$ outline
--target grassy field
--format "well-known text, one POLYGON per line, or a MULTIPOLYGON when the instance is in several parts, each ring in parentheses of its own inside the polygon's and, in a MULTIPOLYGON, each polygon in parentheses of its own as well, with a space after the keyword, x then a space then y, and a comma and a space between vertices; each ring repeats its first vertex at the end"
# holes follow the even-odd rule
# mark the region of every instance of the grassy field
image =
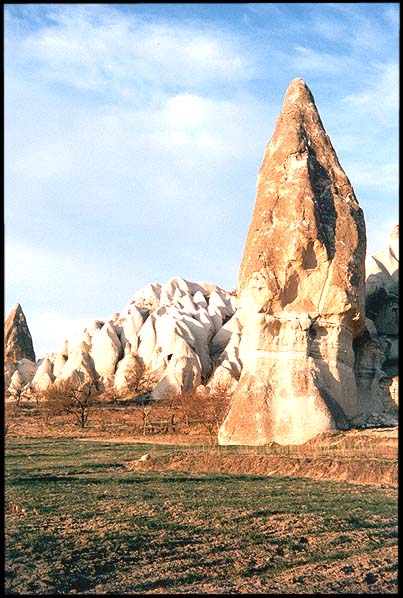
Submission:
POLYGON ((130 465, 147 451, 161 457, 182 449, 172 446, 119 442, 110 443, 58 438, 11 439, 6 442, 5 467, 5 533, 6 567, 5 589, 7 594, 49 594, 244 593, 397 593, 397 488, 385 484, 378 487, 301 478, 169 471, 137 470, 130 465))

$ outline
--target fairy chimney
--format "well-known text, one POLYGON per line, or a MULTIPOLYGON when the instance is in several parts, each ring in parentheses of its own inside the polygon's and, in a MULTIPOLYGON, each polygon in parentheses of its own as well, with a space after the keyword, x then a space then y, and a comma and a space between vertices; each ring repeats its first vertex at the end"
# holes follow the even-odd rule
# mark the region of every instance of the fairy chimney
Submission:
POLYGON ((32 339, 25 316, 19 303, 16 303, 6 320, 4 334, 4 361, 14 363, 24 358, 28 359, 35 363, 35 354, 32 339))
POLYGON ((241 377, 233 397, 230 410, 219 431, 219 444, 261 445, 273 441, 283 444, 300 444, 320 433, 337 428, 346 428, 359 413, 355 379, 352 339, 363 333, 365 293, 364 267, 366 240, 364 217, 349 180, 343 170, 319 116, 312 94, 303 80, 298 78, 290 83, 273 135, 267 147, 258 177, 256 202, 240 268, 238 286, 238 315, 243 331, 239 352, 243 365, 241 377))

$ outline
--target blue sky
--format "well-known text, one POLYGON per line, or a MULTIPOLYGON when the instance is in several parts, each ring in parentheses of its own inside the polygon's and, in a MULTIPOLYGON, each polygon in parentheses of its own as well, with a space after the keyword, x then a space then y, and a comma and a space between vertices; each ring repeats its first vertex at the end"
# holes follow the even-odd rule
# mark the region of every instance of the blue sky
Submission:
POLYGON ((5 12, 5 316, 18 300, 26 314, 38 358, 59 348, 63 340, 94 318, 105 319, 124 308, 133 294, 145 284, 180 276, 189 280, 213 282, 230 291, 236 287, 239 266, 254 205, 257 174, 287 88, 293 78, 302 76, 312 91, 324 125, 356 193, 366 219, 369 255, 383 248, 398 217, 398 141, 399 3, 302 3, 202 4, 7 4, 5 12))

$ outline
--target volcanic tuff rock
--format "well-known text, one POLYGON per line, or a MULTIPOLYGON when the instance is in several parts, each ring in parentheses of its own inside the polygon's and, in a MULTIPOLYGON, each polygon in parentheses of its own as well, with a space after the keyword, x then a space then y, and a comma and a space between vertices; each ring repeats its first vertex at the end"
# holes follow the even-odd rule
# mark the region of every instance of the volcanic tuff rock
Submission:
MULTIPOLYGON (((242 371, 241 349, 247 359, 246 344, 241 345, 243 327, 240 321, 234 295, 202 282, 205 295, 183 279, 171 279, 167 285, 148 285, 137 293, 123 312, 114 314, 105 328, 105 321, 94 320, 81 332, 63 343, 59 352, 49 354, 35 364, 26 358, 14 363, 5 362, 5 387, 10 390, 10 400, 23 387, 30 384, 35 391, 44 391, 57 380, 78 376, 82 380, 96 380, 105 386, 113 385, 117 391, 124 392, 128 380, 139 366, 139 349, 144 341, 143 353, 148 355, 147 368, 157 380, 153 395, 159 399, 172 390, 185 390, 200 383, 202 376, 209 388, 228 386, 234 391, 242 371), (107 339, 114 338, 120 356, 123 349, 125 355, 118 360, 114 374, 101 376, 95 369, 93 342, 104 328, 105 353, 98 351, 98 367, 105 366, 110 374, 116 355, 107 339), (208 309, 214 287, 223 299, 226 307, 220 321, 226 322, 216 331, 208 309), (190 323, 189 317, 204 326, 204 334, 196 323, 193 333, 199 334, 199 343, 191 335, 191 331, 181 321, 190 323), (188 288, 178 305, 175 295, 175 281, 183 288, 188 288), (206 359, 205 342, 212 368, 203 369, 202 362, 206 359), (184 301, 198 309, 189 314, 182 306, 184 301), (146 302, 154 304, 152 313, 142 306, 146 302), (111 332, 109 325, 113 328, 119 343, 111 332), (147 298, 147 288, 152 296, 147 298)), ((379 333, 374 320, 367 318, 364 334, 354 339, 355 367, 359 401, 362 412, 353 422, 361 428, 396 424, 398 379, 397 375, 397 312, 398 252, 396 227, 386 249, 367 259, 367 301, 369 313, 380 323, 379 333), (378 308, 374 311, 372 297, 376 292, 378 308), (391 312, 384 308, 391 298, 391 312), (394 317, 394 326, 390 327, 390 316, 394 317), (389 333, 384 334, 387 321, 389 333)), ((197 396, 203 401, 204 385, 197 387, 197 396)))
POLYGON ((398 315, 399 309, 399 225, 396 225, 391 233, 387 247, 366 260, 366 316, 374 322, 378 334, 386 340, 386 358, 385 369, 391 375, 397 375, 399 319, 398 315))
POLYGON ((13 380, 14 387, 31 382, 34 389, 44 391, 53 383, 68 379, 96 382, 101 390, 113 387, 118 391, 124 391, 128 380, 140 363, 145 366, 147 375, 157 381, 152 395, 159 399, 168 391, 185 391, 200 385, 202 378, 207 379, 214 363, 222 363, 222 368, 215 373, 215 382, 222 376, 225 380, 232 369, 240 372, 241 364, 236 360, 234 344, 238 345, 240 336, 227 332, 233 328, 239 332, 240 326, 235 320, 231 325, 231 320, 236 308, 234 296, 214 284, 190 282, 176 276, 163 285, 157 283, 148 285, 137 292, 123 311, 115 313, 108 321, 94 320, 84 330, 65 341, 59 352, 49 354, 35 365, 23 360, 14 365, 8 364, 5 370, 6 387, 10 385, 15 368, 20 372, 13 380), (224 341, 212 343, 228 321, 228 331, 223 333, 224 341), (224 347, 227 342, 228 346, 221 356, 217 348, 224 347))
POLYGON ((372 256, 368 257, 366 261, 366 325, 364 335, 354 340, 355 358, 355 371, 357 382, 357 387, 362 413, 357 422, 362 424, 369 419, 373 419, 374 413, 384 417, 397 414, 398 394, 397 390, 398 386, 399 294, 399 224, 393 229, 386 248, 372 256))
POLYGON ((39 391, 43 391, 47 390, 49 386, 54 382, 55 376, 53 373, 52 363, 48 356, 41 361, 40 366, 38 366, 32 379, 32 384, 35 389, 39 391))
POLYGON ((354 362, 352 339, 362 333, 364 328, 364 265, 366 242, 364 217, 351 185, 338 160, 329 138, 324 129, 310 91, 302 79, 296 79, 291 82, 259 172, 256 202, 240 268, 238 290, 238 318, 243 327, 239 353, 243 368, 228 414, 219 431, 219 443, 224 444, 302 443, 317 434, 336 427, 345 427, 359 412, 353 366, 354 362))
POLYGON ((19 303, 16 303, 6 320, 4 334, 4 356, 5 362, 15 363, 24 358, 28 359, 35 363, 35 353, 33 347, 32 339, 25 316, 19 303))

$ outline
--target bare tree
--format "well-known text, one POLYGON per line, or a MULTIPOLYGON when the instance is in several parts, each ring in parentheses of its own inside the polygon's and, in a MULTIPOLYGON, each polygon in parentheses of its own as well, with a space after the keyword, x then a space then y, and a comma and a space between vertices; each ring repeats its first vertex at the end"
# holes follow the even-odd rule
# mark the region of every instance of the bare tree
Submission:
POLYGON ((99 395, 99 400, 103 403, 111 403, 117 405, 122 398, 122 391, 118 389, 113 386, 112 386, 105 390, 99 395))
POLYGON ((149 400, 140 399, 135 405, 135 410, 140 412, 142 417, 142 427, 141 425, 142 434, 145 435, 150 424, 150 414, 152 411, 152 405, 149 400))
POLYGON ((218 430, 228 411, 232 393, 230 381, 216 382, 213 386, 202 393, 196 389, 194 389, 182 394, 181 401, 184 412, 189 422, 190 418, 199 422, 208 432, 211 445, 217 444, 218 430))
POLYGON ((32 390, 31 385, 16 385, 8 388, 5 393, 6 397, 9 397, 15 400, 15 406, 16 408, 20 407, 23 400, 30 400, 32 396, 32 390))
POLYGON ((30 383, 27 383, 23 389, 24 393, 24 394, 23 398, 29 401, 33 398, 38 406, 39 405, 42 394, 40 390, 36 388, 34 384, 30 383))
POLYGON ((68 379, 52 384, 44 393, 49 416, 63 413, 72 414, 81 428, 84 429, 89 417, 90 412, 98 392, 95 382, 82 382, 77 379, 68 379))
POLYGON ((198 419, 200 416, 198 405, 198 401, 200 400, 200 397, 195 391, 192 387, 189 391, 180 393, 176 396, 179 403, 181 413, 185 420, 185 424, 189 427, 190 425, 191 419, 198 419))
POLYGON ((144 362, 136 356, 136 366, 125 376, 126 382, 126 386, 124 390, 126 394, 130 395, 134 398, 139 397, 137 396, 148 394, 154 387, 156 383, 156 380, 154 375, 146 369, 144 362))
POLYGON ((150 424, 150 416, 155 402, 151 396, 151 391, 155 386, 157 382, 152 372, 147 371, 146 367, 143 361, 136 356, 136 366, 125 376, 126 382, 126 388, 122 391, 126 396, 130 396, 134 404, 135 410, 140 412, 142 419, 142 434, 146 435, 148 429, 150 424))
POLYGON ((231 381, 217 381, 211 389, 209 395, 208 393, 203 412, 204 417, 202 422, 208 431, 210 436, 210 440, 211 444, 217 444, 218 430, 228 412, 231 399, 233 393, 231 381))
MULTIPOLYGON (((166 411, 169 418, 169 424, 168 424, 170 431, 174 431, 179 419, 184 412, 182 405, 182 399, 183 395, 179 392, 172 388, 168 388, 164 391, 159 393, 158 398, 158 405, 162 410, 166 411)), ((188 418, 186 422, 188 426, 189 424, 188 418)))

